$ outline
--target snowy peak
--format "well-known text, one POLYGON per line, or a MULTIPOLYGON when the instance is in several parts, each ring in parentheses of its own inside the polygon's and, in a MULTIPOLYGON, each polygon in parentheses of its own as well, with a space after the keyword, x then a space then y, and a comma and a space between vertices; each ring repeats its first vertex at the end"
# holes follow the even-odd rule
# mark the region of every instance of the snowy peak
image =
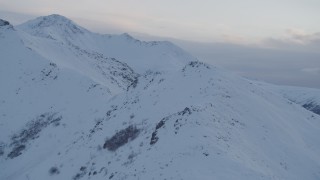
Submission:
POLYGON ((126 33, 124 33, 120 35, 128 40, 133 40, 134 41, 138 39, 133 38, 130 34, 126 33))
POLYGON ((33 20, 27 22, 24 24, 29 26, 29 27, 33 29, 40 28, 45 28, 55 26, 61 26, 59 27, 65 26, 70 27, 74 29, 79 29, 75 23, 69 19, 63 16, 55 14, 51 15, 39 17, 33 20))
POLYGON ((76 24, 71 20, 63 16, 55 14, 52 15, 39 17, 33 20, 31 20, 19 26, 18 27, 22 30, 31 34, 35 36, 43 37, 55 40, 60 39, 62 38, 60 37, 73 37, 78 34, 82 34, 86 32, 87 32, 87 30, 81 27, 76 24))
MULTIPOLYGON (((126 40, 127 42, 131 42, 136 43, 140 45, 148 47, 157 46, 165 46, 171 48, 177 49, 178 47, 172 43, 168 41, 142 41, 138 39, 134 38, 134 37, 127 33, 122 33, 124 34, 119 35, 119 38, 126 40)), ((115 38, 117 37, 116 35, 110 36, 109 34, 109 38, 115 38)))

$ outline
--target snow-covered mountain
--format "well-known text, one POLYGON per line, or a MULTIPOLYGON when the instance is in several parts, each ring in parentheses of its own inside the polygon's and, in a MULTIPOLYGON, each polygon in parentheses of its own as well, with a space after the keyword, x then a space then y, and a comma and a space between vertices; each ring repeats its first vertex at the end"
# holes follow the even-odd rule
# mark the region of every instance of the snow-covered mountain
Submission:
POLYGON ((309 88, 289 87, 281 87, 283 88, 279 88, 280 93, 284 95, 283 96, 296 103, 299 104, 306 109, 315 113, 316 114, 320 115, 320 90, 316 89, 309 88))
POLYGON ((316 114, 320 115, 320 90, 318 89, 301 87, 287 86, 281 86, 260 82, 253 82, 255 83, 259 86, 261 86, 266 89, 268 89, 274 92, 277 92, 285 98, 286 98, 295 103, 300 105, 306 109, 316 114))
POLYGON ((6 21, 0 19, 0 118, 0 179, 75 179, 225 179, 320 179, 320 116, 308 111, 273 88, 255 83, 218 68, 203 63, 169 42, 145 42, 137 40, 127 34, 117 35, 102 35, 91 32, 77 25, 70 20, 59 15, 44 16, 15 27, 6 21))
POLYGON ((40 17, 25 23, 17 27, 27 34, 23 37, 25 41, 29 42, 28 46, 31 46, 45 57, 53 60, 56 59, 60 59, 64 65, 66 57, 78 55, 83 58, 82 56, 88 56, 101 55, 118 59, 127 64, 137 72, 142 73, 147 69, 159 71, 160 70, 176 69, 188 62, 196 59, 191 56, 178 47, 169 42, 159 42, 155 41, 151 42, 145 42, 135 39, 128 34, 116 35, 102 35, 90 32, 87 30, 77 25, 70 20, 58 15, 51 15, 44 17, 40 17), (61 51, 61 53, 57 54, 57 50, 61 51))

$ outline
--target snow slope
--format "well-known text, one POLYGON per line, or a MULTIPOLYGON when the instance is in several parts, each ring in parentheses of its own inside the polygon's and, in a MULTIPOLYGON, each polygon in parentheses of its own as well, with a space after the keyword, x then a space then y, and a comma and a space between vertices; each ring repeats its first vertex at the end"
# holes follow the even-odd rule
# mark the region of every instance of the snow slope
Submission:
MULTIPOLYGON (((1 112, 0 137, 0 142, 8 142, 8 139, 15 133, 24 128, 25 124, 33 119, 44 114, 57 114, 54 116, 60 116, 63 114, 74 120, 69 122, 76 126, 78 122, 76 120, 80 117, 87 118, 88 114, 94 113, 90 106, 95 105, 103 105, 113 95, 107 87, 98 84, 90 78, 76 72, 61 68, 53 62, 41 56, 25 46, 23 42, 18 35, 17 31, 12 28, 0 27, 0 52, 1 56, 0 77, 1 86, 0 91, 1 112)), ((56 134, 62 137, 67 134, 56 134)), ((3 165, 4 159, 1 159, 3 165)))
POLYGON ((59 15, 44 16, 16 27, 0 22, 0 84, 1 121, 0 128, 0 179, 75 179, 211 179, 320 179, 320 173, 320 117, 287 99, 277 91, 257 84, 225 71, 198 61, 179 48, 167 42, 142 42, 127 35, 101 35, 90 32, 59 15))
POLYGON ((258 85, 263 87, 264 88, 269 89, 280 94, 291 101, 300 105, 306 109, 316 114, 320 115, 320 91, 319 89, 307 88, 303 87, 285 86, 279 86, 266 83, 258 82, 254 82, 258 85))

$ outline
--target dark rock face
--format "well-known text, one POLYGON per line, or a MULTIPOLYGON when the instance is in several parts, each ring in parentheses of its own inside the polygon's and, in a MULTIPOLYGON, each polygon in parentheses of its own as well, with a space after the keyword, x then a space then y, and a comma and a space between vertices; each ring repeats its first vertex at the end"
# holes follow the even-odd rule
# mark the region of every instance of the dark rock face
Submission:
POLYGON ((6 26, 11 24, 9 22, 2 19, 0 19, 0 26, 6 26))
POLYGON ((80 172, 76 174, 73 178, 73 180, 78 180, 82 178, 82 177, 86 175, 87 171, 87 167, 83 166, 80 168, 80 172))
POLYGON ((51 167, 49 170, 49 174, 52 175, 56 175, 60 173, 59 169, 56 167, 51 167))
POLYGON ((104 149, 107 149, 111 151, 115 151, 116 150, 120 147, 124 145, 130 141, 130 140, 134 140, 139 134, 140 130, 136 128, 137 127, 131 125, 131 126, 128 127, 118 132, 110 138, 111 139, 106 140, 105 144, 103 146, 104 149))
POLYGON ((17 147, 16 145, 8 155, 8 157, 12 159, 22 154, 22 151, 27 147, 24 145, 17 145, 17 147))
POLYGON ((182 72, 185 72, 187 68, 201 68, 201 67, 206 69, 210 69, 209 65, 208 65, 205 63, 198 61, 192 61, 188 63, 182 70, 182 72))
POLYGON ((43 129, 52 124, 55 126, 58 126, 60 121, 62 118, 62 116, 57 116, 57 113, 55 113, 49 112, 51 113, 46 113, 42 114, 32 121, 26 124, 26 127, 19 132, 15 134, 11 137, 11 141, 12 141, 10 145, 12 148, 11 152, 8 154, 8 158, 12 159, 22 154, 23 150, 27 149, 26 148, 26 145, 31 141, 39 137, 39 134, 43 129))
POLYGON ((5 145, 6 147, 5 143, 1 142, 0 143, 0 155, 1 157, 4 153, 5 145))
MULTIPOLYGON (((179 129, 179 128, 183 125, 179 122, 183 120, 182 116, 188 116, 192 114, 192 109, 188 108, 190 107, 185 107, 184 110, 178 112, 163 118, 164 119, 161 119, 156 126, 155 130, 154 131, 151 136, 150 145, 152 145, 156 144, 159 139, 159 137, 157 135, 159 129, 164 127, 166 121, 171 120, 175 120, 174 126, 175 130, 175 134, 177 134, 179 129)), ((184 119, 185 122, 188 119, 184 119)))
POLYGON ((311 111, 319 115, 320 115, 320 105, 317 105, 317 104, 313 102, 308 102, 310 103, 307 103, 303 105, 302 106, 306 109, 311 111))

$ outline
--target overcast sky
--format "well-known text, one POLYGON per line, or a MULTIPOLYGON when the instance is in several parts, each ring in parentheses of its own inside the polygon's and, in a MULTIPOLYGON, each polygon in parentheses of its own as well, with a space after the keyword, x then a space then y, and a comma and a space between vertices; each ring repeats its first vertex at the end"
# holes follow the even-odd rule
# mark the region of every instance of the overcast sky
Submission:
POLYGON ((53 14, 60 14, 72 19, 79 24, 92 31, 103 33, 121 33, 126 32, 143 39, 170 39, 204 61, 229 69, 247 77, 260 79, 270 82, 281 84, 297 85, 320 88, 320 0, 207 0, 88 0, 0 0, 0 18, 7 19, 15 25, 37 16, 53 14))
MULTIPOLYGON (((29 14, 42 15, 57 13, 73 18, 81 18, 96 21, 117 27, 120 30, 126 30, 160 36, 165 36, 183 39, 201 41, 223 40, 236 41, 247 41, 251 42, 261 38, 272 37, 280 37, 289 33, 312 34, 320 31, 320 0, 205 0, 103 0, 7 0, 0 0, 0 9, 3 11, 10 11, 29 14)), ((97 26, 106 26, 103 24, 98 24, 97 26)))

